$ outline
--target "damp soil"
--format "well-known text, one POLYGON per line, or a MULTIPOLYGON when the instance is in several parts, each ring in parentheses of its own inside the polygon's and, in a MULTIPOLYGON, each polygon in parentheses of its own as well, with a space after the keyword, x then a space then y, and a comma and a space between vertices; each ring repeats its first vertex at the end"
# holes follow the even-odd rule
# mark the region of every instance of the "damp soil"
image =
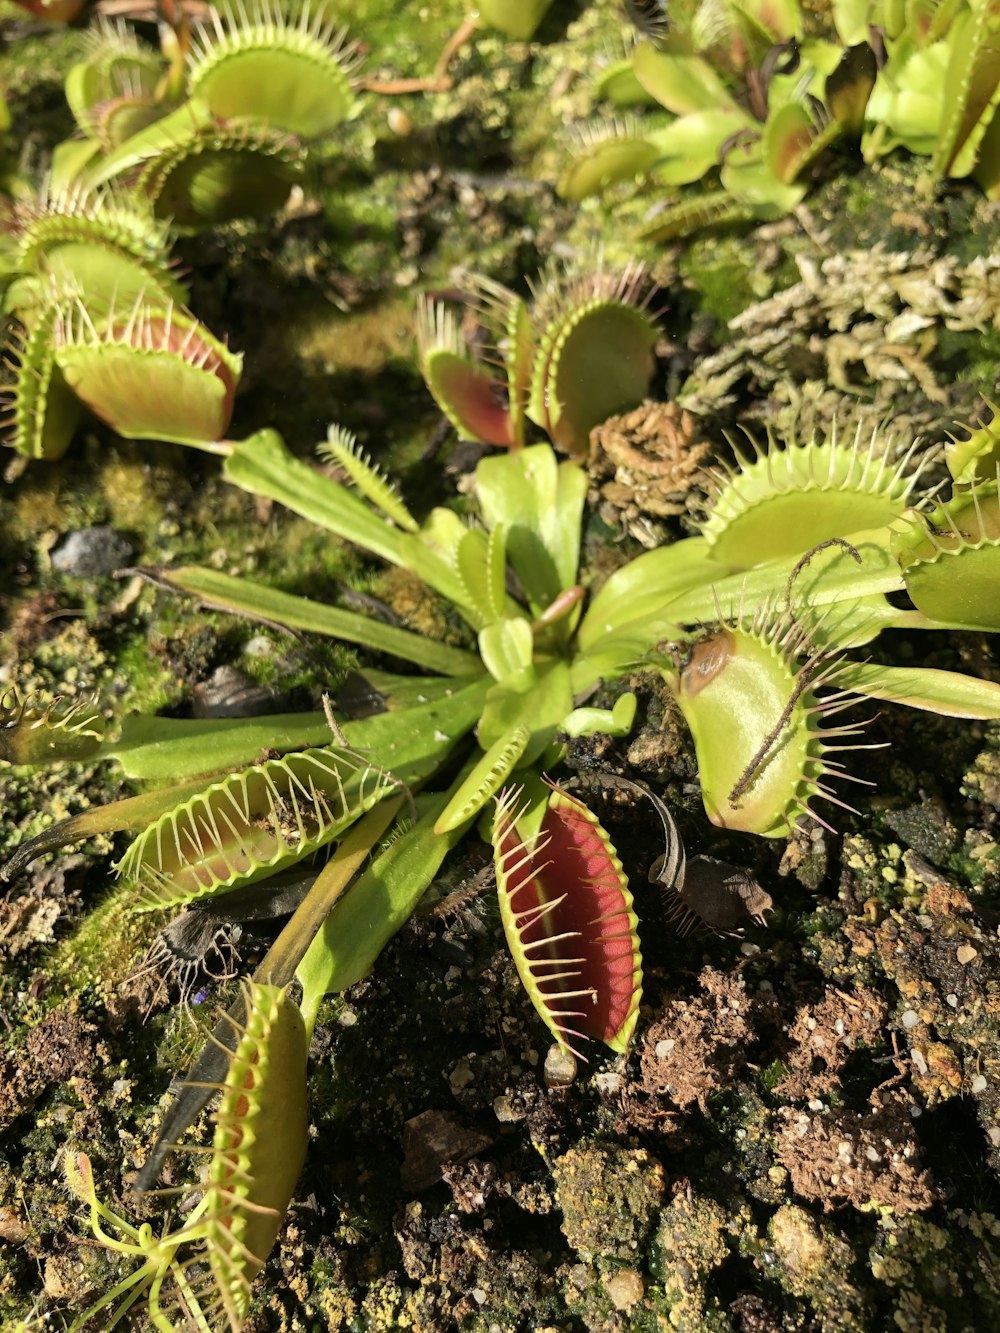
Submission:
MULTIPOLYGON (((483 844, 466 839, 423 905, 360 984, 325 1003, 311 1049, 309 1155, 285 1226, 255 1290, 249 1332, 721 1330, 725 1333, 981 1330, 1000 1325, 1000 742, 998 727, 884 709, 869 722, 852 805, 786 839, 751 839, 713 829, 703 814, 691 741, 662 688, 641 672, 631 682, 641 708, 631 737, 572 742, 563 771, 610 831, 636 894, 645 986, 634 1048, 622 1059, 589 1048, 570 1082, 546 1074, 547 1039, 506 952, 483 844), (658 817, 645 800, 599 781, 607 770, 645 781, 671 805, 688 849, 743 867, 771 898, 773 910, 720 935, 646 877, 663 850, 658 817)), ((184 240, 194 310, 248 354, 237 431, 273 425, 305 456, 335 419, 354 429, 418 511, 455 495, 475 458, 446 434, 414 366, 411 288, 454 285, 470 268, 515 284, 549 256, 603 243, 612 260, 632 256, 641 200, 569 207, 554 194, 559 125, 590 107, 580 71, 600 48, 616 7, 557 2, 535 47, 485 37, 460 59, 453 91, 403 101, 412 132, 391 132, 382 109, 361 121, 344 159, 326 165, 319 194, 275 220, 184 240)), ((743 419, 786 426, 806 407, 820 422, 852 406, 905 431, 939 432, 995 391, 1000 299, 989 264, 1000 228, 995 209, 969 191, 922 194, 916 169, 894 160, 881 169, 832 171, 798 217, 648 253, 664 313, 654 397, 689 407, 699 464, 727 456, 726 432, 743 419)), ((126 912, 108 866, 123 846, 102 839, 35 866, 0 901, 0 1326, 60 1329, 129 1270, 92 1241, 59 1172, 67 1148, 87 1148, 102 1197, 127 1216, 160 1225, 163 1204, 130 1192, 176 1078, 188 1068, 207 1024, 277 928, 266 920, 212 933, 199 968, 149 955, 160 921, 126 912)), ((97 693, 113 717, 133 707, 183 717, 248 689, 260 710, 308 708, 358 659, 338 646, 198 610, 134 579, 59 573, 51 554, 65 534, 104 523, 129 539, 135 564, 204 563, 316 598, 347 588, 401 603, 409 591, 292 516, 223 487, 214 459, 111 439, 93 424, 61 464, 31 466, 0 492, 0 599, 3 682, 50 693, 97 693)), ((638 549, 682 536, 704 495, 698 467, 663 491, 661 459, 637 477, 635 438, 595 447, 585 558, 594 585, 638 549)), ((0 773, 3 852, 52 821, 127 790, 107 768, 84 765, 46 773, 0 773)), ((11 99, 15 128, 33 144, 64 133, 56 94, 70 43, 4 11, 5 58, 30 64, 11 99)), ((427 69, 462 5, 427 24, 372 1, 358 8, 389 72, 427 69)), ((998 649, 985 635, 894 635, 873 653, 1000 679, 998 649)), ((166 1184, 190 1181, 189 1162, 177 1159, 166 1184)))

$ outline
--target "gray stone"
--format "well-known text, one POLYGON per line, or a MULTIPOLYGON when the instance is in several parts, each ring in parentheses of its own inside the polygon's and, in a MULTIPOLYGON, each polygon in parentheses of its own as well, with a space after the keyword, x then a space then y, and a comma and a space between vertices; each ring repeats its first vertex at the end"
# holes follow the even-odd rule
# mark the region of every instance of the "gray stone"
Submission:
POLYGON ((91 578, 107 576, 128 563, 133 553, 133 545, 128 539, 107 525, 98 525, 77 530, 64 537, 52 551, 51 559, 53 567, 60 573, 79 578, 91 578))

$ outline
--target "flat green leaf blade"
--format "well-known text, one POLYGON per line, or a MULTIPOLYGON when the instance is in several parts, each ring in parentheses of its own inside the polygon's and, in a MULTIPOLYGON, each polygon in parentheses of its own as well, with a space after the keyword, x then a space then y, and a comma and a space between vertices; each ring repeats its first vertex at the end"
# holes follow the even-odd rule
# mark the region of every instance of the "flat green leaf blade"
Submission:
POLYGON ((837 687, 853 690, 870 697, 952 717, 985 720, 1000 720, 1000 684, 975 678, 959 673, 931 668, 905 668, 866 663, 846 664, 837 676, 837 687))
MULTIPOLYGON (((132 715, 125 719, 119 741, 102 746, 102 756, 118 760, 128 778, 152 782, 173 782, 197 775, 243 767, 259 759, 268 750, 284 752, 331 742, 330 729, 324 715, 316 712, 245 719, 170 719, 132 715)), ((405 781, 415 781, 417 776, 434 770, 457 740, 474 726, 481 714, 491 679, 484 673, 473 681, 457 681, 445 692, 435 682, 428 682, 428 700, 416 705, 341 724, 341 732, 350 747, 377 756, 379 763, 405 781)))
POLYGON ((161 783, 248 766, 268 750, 280 753, 327 743, 331 740, 329 725, 322 713, 282 714, 243 719, 173 719, 133 714, 124 718, 119 739, 102 746, 102 756, 118 761, 125 775, 133 780, 161 783))
POLYGON ((398 657, 432 672, 450 676, 469 676, 481 668, 478 656, 460 649, 438 643, 419 634, 382 623, 364 615, 314 602, 309 599, 279 591, 243 578, 196 566, 184 566, 176 569, 156 570, 152 576, 156 582, 170 588, 196 596, 202 602, 225 611, 333 637, 398 657))
POLYGON ((724 143, 753 123, 745 113, 733 108, 713 108, 680 117, 664 128, 651 132, 647 139, 656 151, 652 173, 657 182, 672 185, 690 184, 700 179, 711 169, 719 164, 724 143))
POLYGON ((705 110, 728 109, 740 111, 721 78, 709 63, 699 56, 657 48, 645 40, 638 45, 633 57, 633 68, 640 85, 665 108, 677 115, 705 110))
POLYGON ((752 606, 765 598, 784 603, 790 578, 794 575, 792 597, 793 607, 821 607, 898 591, 905 586, 898 565, 888 549, 885 529, 853 534, 846 539, 862 558, 858 564, 849 552, 838 545, 816 552, 808 564, 798 567, 801 562, 788 560, 775 561, 743 573, 724 575, 709 585, 690 589, 664 603, 657 613, 668 615, 677 622, 691 624, 716 620, 720 604, 724 615, 733 614, 741 604, 752 606))
POLYGON ((293 456, 275 430, 265 429, 236 444, 223 469, 226 479, 250 493, 278 500, 288 508, 339 536, 395 564, 400 564, 399 541, 401 534, 368 508, 357 496, 293 456))
POLYGON ((561 592, 575 583, 587 480, 585 472, 572 462, 557 463, 552 447, 544 443, 512 454, 483 459, 476 470, 477 494, 487 527, 505 527, 507 554, 516 571, 535 615, 541 614, 561 592))
POLYGON ((657 613, 661 607, 689 589, 709 586, 727 575, 712 558, 709 544, 704 538, 694 537, 646 552, 613 573, 592 600, 579 627, 578 640, 581 650, 588 653, 608 639, 617 638, 619 633, 632 622, 644 620, 657 613))
POLYGON ((482 630, 479 635, 480 653, 483 661, 496 681, 501 681, 514 673, 531 667, 533 640, 531 627, 523 617, 507 617, 493 622, 482 630))

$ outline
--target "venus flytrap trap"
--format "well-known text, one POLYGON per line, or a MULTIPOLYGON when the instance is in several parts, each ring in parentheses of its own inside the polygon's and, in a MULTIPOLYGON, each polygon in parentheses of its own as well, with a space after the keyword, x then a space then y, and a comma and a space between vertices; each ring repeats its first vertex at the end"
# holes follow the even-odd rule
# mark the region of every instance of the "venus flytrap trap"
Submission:
POLYGON ((453 312, 438 299, 422 298, 417 322, 420 365, 430 392, 462 438, 513 448, 524 445, 526 421, 542 428, 557 447, 578 458, 587 452, 590 430, 614 413, 635 406, 644 396, 650 379, 656 330, 647 310, 653 292, 640 265, 617 273, 600 269, 585 275, 558 274, 538 282, 531 305, 506 287, 475 274, 468 281, 468 307, 489 339, 484 347, 468 342, 453 312))
POLYGON ((536 1010, 563 1049, 582 1057, 574 1043, 593 1036, 620 1054, 628 1049, 638 1016, 642 979, 637 917, 622 864, 597 818, 579 801, 555 786, 544 803, 540 825, 525 837, 518 828, 529 811, 519 787, 497 797, 492 829, 498 895, 504 932, 521 980, 536 1010))
POLYGON ((208 1149, 200 1202, 177 1228, 155 1237, 149 1223, 137 1228, 99 1201, 86 1154, 68 1153, 64 1169, 70 1190, 89 1207, 91 1231, 100 1245, 143 1263, 71 1324, 73 1333, 117 1301, 105 1327, 114 1327, 143 1296, 151 1326, 166 1333, 184 1326, 206 1331, 241 1328, 248 1308, 251 1286, 275 1241, 305 1158, 308 1135, 306 1080, 307 1039, 301 1013, 284 988, 245 982, 241 998, 242 1021, 228 1018, 234 1043, 225 1049, 225 1075, 211 1090, 219 1094, 212 1147, 208 1149))
POLYGON ((138 198, 108 190, 95 193, 71 193, 13 207, 0 266, 7 280, 5 307, 23 329, 9 337, 5 355, 14 377, 7 393, 8 444, 27 457, 55 459, 64 454, 86 407, 124 437, 162 439, 217 452, 229 426, 242 360, 183 307, 184 290, 168 263, 167 232, 138 198))

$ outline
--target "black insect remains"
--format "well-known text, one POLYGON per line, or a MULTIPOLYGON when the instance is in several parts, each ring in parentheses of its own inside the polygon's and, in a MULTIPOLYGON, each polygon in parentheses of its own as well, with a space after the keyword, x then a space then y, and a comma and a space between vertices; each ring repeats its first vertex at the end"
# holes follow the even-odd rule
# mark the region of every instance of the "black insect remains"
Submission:
POLYGON ((176 986, 181 1007, 188 1010, 202 985, 215 986, 238 975, 241 953, 240 942, 245 933, 255 939, 264 924, 289 915, 303 898, 313 879, 300 876, 264 886, 255 885, 226 896, 224 903, 209 903, 187 907, 169 921, 157 934, 145 957, 131 977, 133 981, 149 975, 156 977, 164 992, 176 986))
POLYGON ((664 853, 653 862, 648 874, 649 882, 658 884, 674 898, 670 916, 678 925, 679 933, 686 934, 698 924, 720 933, 728 933, 738 929, 749 919, 765 926, 767 913, 774 911, 772 898, 744 869, 706 855, 687 858, 682 839, 668 808, 645 784, 615 775, 602 775, 601 781, 606 785, 628 787, 649 799, 659 815, 663 826, 665 844, 664 853))

